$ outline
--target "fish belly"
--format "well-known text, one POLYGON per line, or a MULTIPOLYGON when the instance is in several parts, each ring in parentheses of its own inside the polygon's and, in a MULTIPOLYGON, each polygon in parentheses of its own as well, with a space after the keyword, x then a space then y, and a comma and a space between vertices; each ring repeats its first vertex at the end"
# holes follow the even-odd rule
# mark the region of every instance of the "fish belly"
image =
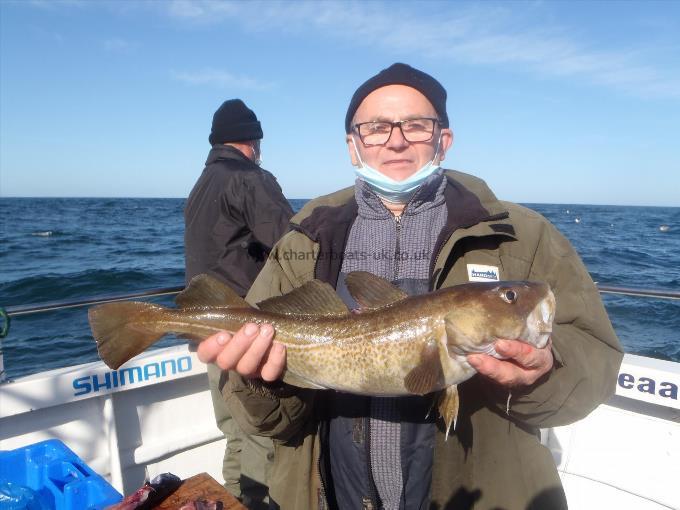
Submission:
POLYGON ((405 377, 419 361, 422 347, 421 342, 362 343, 358 342, 341 345, 334 343, 322 345, 287 345, 287 369, 302 378, 325 388, 365 395, 404 395, 409 394, 404 385, 405 377))
POLYGON ((396 322, 388 326, 365 324, 363 328, 344 329, 335 327, 317 328, 313 325, 307 326, 303 333, 283 323, 276 325, 277 339, 286 345, 287 359, 287 370, 302 379, 319 387, 358 394, 378 396, 394 396, 429 393, 463 381, 472 376, 475 372, 464 357, 453 357, 449 355, 446 331, 443 321, 424 318, 419 320, 396 322), (407 377, 413 383, 414 369, 417 373, 440 374, 435 384, 416 392, 407 389, 407 377))

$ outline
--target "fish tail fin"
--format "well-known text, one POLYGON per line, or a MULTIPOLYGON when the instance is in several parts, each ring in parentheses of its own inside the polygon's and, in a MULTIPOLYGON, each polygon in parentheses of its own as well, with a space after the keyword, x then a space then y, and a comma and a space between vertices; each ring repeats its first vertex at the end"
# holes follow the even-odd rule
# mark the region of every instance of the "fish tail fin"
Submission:
POLYGON ((93 336, 97 343, 97 349, 100 357, 111 369, 116 369, 133 357, 141 353, 170 331, 163 329, 154 328, 154 324, 158 324, 159 316, 168 310, 164 307, 144 302, 113 302, 99 305, 89 308, 88 317, 93 336))

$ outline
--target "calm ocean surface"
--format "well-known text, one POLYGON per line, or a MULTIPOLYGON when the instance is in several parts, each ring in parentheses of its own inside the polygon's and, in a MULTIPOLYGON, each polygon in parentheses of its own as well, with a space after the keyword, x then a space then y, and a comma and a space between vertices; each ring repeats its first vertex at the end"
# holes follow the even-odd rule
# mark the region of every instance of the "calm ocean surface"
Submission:
MULTIPOLYGON (((1 198, 0 206, 0 306, 21 305, 183 285, 183 199, 163 199, 1 198)), ((582 257, 594 280, 602 284, 680 291, 680 208, 527 204, 548 218, 570 239, 582 257), (661 224, 670 227, 666 232, 660 230, 661 224)), ((9 335, 2 341, 5 371, 10 379, 45 370, 97 360, 95 345, 90 335, 85 307, 14 317, 9 335)), ((615 328, 628 352, 680 362, 680 301, 605 295, 604 300, 615 328)), ((290 200, 296 211, 306 200, 290 200)), ((172 296, 153 300, 171 305, 172 296)), ((169 339, 158 345, 169 345, 178 341, 169 339)))

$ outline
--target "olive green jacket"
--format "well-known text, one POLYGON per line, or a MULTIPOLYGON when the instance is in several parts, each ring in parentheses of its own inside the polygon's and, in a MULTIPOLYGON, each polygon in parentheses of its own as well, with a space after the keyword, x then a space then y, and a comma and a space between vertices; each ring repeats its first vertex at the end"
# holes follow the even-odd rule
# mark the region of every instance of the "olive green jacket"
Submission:
MULTIPOLYGON (((552 456, 547 448, 540 444, 538 429, 568 424, 584 417, 612 395, 623 352, 590 275, 569 242, 541 215, 522 206, 497 200, 483 181, 467 174, 447 170, 446 198, 449 217, 431 265, 432 289, 468 282, 468 263, 499 267, 499 279, 545 281, 551 285, 557 304, 552 340, 555 362, 552 371, 531 387, 513 390, 508 405, 508 390, 478 375, 458 386, 461 404, 455 433, 445 441, 442 424, 438 423, 432 473, 431 508, 523 510, 565 508, 565 498, 552 456)), ((266 392, 256 392, 239 377, 230 377, 224 392, 229 408, 245 432, 273 437, 276 455, 269 482, 271 499, 283 509, 297 510, 323 508, 326 504, 318 470, 320 450, 318 409, 325 392, 289 387, 275 396, 266 392)), ((353 187, 309 202, 292 220, 293 229, 279 241, 246 298, 252 303, 286 293, 316 277, 335 285, 347 234, 338 233, 337 218, 356 207, 353 187), (324 244, 330 252, 320 252, 324 244)))

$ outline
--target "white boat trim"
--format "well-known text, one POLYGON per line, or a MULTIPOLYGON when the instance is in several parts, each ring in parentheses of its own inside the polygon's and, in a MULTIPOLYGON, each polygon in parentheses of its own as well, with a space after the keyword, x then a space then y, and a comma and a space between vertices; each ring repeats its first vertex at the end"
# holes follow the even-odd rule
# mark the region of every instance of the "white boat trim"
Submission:
POLYGON ((678 363, 630 354, 626 354, 619 373, 616 389, 616 394, 620 396, 651 403, 666 407, 680 409, 680 401, 678 397, 680 385, 680 372, 678 372, 678 363))

